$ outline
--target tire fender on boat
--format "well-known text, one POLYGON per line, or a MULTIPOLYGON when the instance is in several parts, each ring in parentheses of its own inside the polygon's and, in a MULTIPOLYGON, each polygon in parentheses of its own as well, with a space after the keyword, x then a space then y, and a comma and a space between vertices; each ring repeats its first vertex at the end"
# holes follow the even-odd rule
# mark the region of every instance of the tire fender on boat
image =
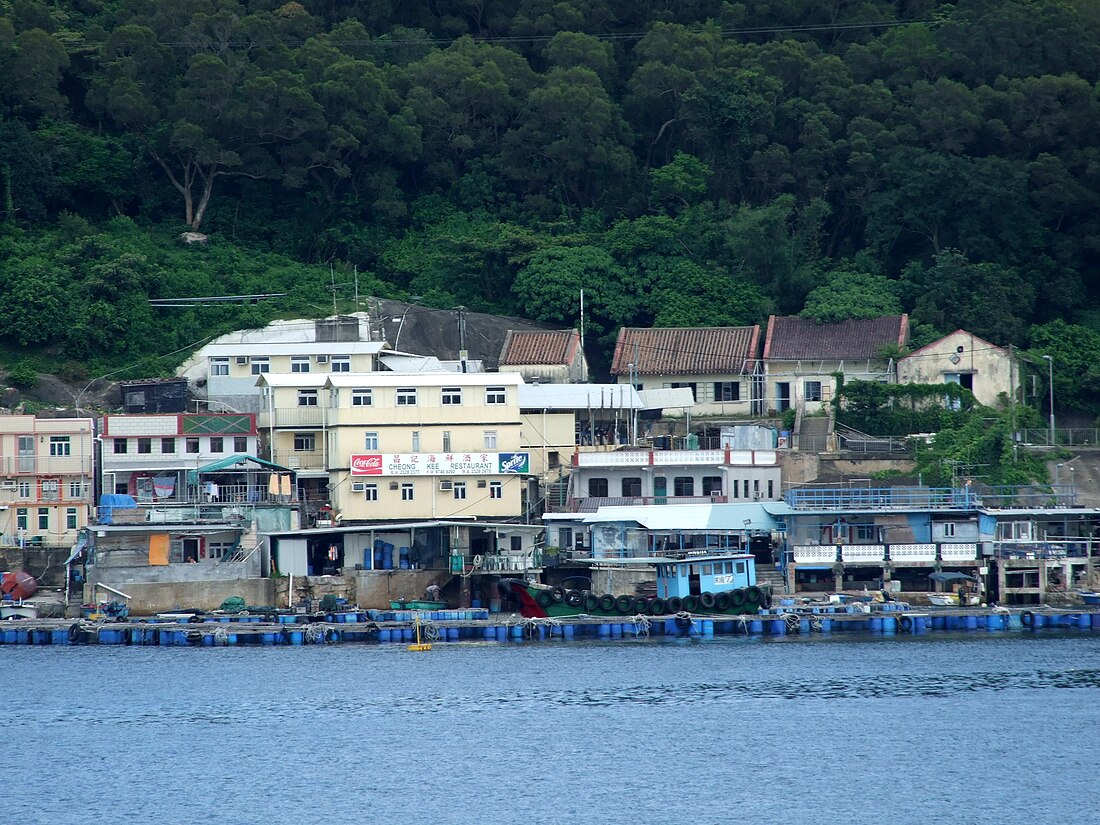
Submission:
POLYGON ((581 591, 571 589, 565 591, 565 603, 569 606, 579 608, 584 606, 584 598, 581 591))
POLYGON ((557 586, 550 590, 550 595, 553 602, 557 604, 562 603, 565 597, 565 591, 561 586, 557 586))
POLYGON ((549 607, 554 603, 553 597, 549 591, 541 590, 536 593, 535 600, 539 606, 544 608, 549 607))
POLYGON ((598 609, 607 612, 609 612, 613 610, 615 606, 615 598, 613 595, 605 593, 598 598, 598 609))
POLYGON ((716 604, 716 595, 708 591, 699 595, 698 600, 699 605, 702 609, 711 610, 715 608, 716 604))
POLYGON ((666 600, 666 608, 669 613, 679 613, 683 608, 683 601, 681 598, 673 596, 666 600))
POLYGON ((729 592, 721 592, 715 595, 715 600, 714 605, 716 610, 723 612, 729 609, 731 605, 731 600, 729 592))
POLYGON ((633 597, 626 595, 621 595, 615 599, 614 605, 616 612, 622 615, 627 615, 632 612, 634 601, 633 597))
POLYGON ((1022 625, 1026 627, 1032 627, 1034 624, 1034 611, 1026 610, 1021 613, 1020 618, 1022 625))
POLYGON ((654 598, 648 602, 648 613, 651 615, 661 615, 667 612, 667 606, 665 600, 660 598, 654 598))
POLYGON ((763 593, 760 587, 752 585, 745 589, 745 599, 746 603, 759 606, 763 600, 763 593))
POLYGON ((739 588, 731 592, 730 597, 732 607, 739 608, 744 606, 746 602, 746 594, 744 589, 739 588))
POLYGON ((700 605, 699 598, 693 594, 683 597, 682 602, 682 610, 692 613, 697 611, 700 605))
POLYGON ((912 617, 902 615, 897 617, 898 629, 904 632, 911 632, 913 628, 913 621, 912 617))

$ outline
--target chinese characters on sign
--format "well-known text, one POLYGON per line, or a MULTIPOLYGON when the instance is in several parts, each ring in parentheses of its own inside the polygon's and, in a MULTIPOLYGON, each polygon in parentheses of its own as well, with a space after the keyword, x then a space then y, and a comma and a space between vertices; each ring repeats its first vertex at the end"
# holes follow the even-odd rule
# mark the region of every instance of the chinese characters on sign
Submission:
POLYGON ((350 460, 351 476, 431 476, 523 474, 529 473, 529 457, 527 452, 513 453, 477 452, 473 453, 417 453, 389 454, 377 453, 353 454, 350 460))

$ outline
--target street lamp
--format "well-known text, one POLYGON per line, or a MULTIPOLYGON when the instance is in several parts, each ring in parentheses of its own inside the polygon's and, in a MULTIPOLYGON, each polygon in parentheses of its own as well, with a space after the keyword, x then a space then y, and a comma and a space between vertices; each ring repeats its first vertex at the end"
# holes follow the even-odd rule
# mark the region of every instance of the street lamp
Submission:
POLYGON ((1049 406, 1049 441, 1051 447, 1055 446, 1055 425, 1054 402, 1053 373, 1053 360, 1051 355, 1043 355, 1042 358, 1048 362, 1049 406))

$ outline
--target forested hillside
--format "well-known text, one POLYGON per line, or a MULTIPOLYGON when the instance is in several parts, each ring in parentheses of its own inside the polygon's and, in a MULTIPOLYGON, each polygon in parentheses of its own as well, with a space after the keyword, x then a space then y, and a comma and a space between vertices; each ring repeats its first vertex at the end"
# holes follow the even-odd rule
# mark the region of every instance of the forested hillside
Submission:
POLYGON ((1100 247, 1100 4, 1093 0, 743 0, 439 0, 435 2, 226 0, 0 0, 0 343, 11 352, 41 351, 56 360, 114 366, 149 352, 168 353, 218 329, 332 303, 332 282, 345 309, 355 268, 361 291, 574 325, 582 287, 596 344, 608 345, 619 325, 749 324, 777 311, 827 319, 909 311, 916 345, 961 326, 994 342, 1054 354, 1059 406, 1096 412, 1100 339, 1096 269, 1100 247), (239 309, 150 309, 148 298, 271 291, 291 293, 286 300, 239 309), (182 230, 206 233, 207 245, 181 245, 182 230))

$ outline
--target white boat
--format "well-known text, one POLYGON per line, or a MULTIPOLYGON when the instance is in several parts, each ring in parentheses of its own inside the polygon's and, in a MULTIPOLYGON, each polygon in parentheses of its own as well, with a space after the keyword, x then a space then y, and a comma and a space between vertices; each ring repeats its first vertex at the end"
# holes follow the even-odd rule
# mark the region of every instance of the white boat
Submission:
POLYGON ((33 619, 38 618, 38 609, 36 605, 20 601, 4 601, 0 603, 0 620, 19 619, 33 619))
MULTIPOLYGON (((959 606, 959 598, 957 594, 939 593, 929 593, 928 598, 931 605, 936 606, 950 606, 955 607, 959 606)), ((966 606, 975 606, 980 604, 980 597, 976 595, 968 595, 966 602, 966 606)))

